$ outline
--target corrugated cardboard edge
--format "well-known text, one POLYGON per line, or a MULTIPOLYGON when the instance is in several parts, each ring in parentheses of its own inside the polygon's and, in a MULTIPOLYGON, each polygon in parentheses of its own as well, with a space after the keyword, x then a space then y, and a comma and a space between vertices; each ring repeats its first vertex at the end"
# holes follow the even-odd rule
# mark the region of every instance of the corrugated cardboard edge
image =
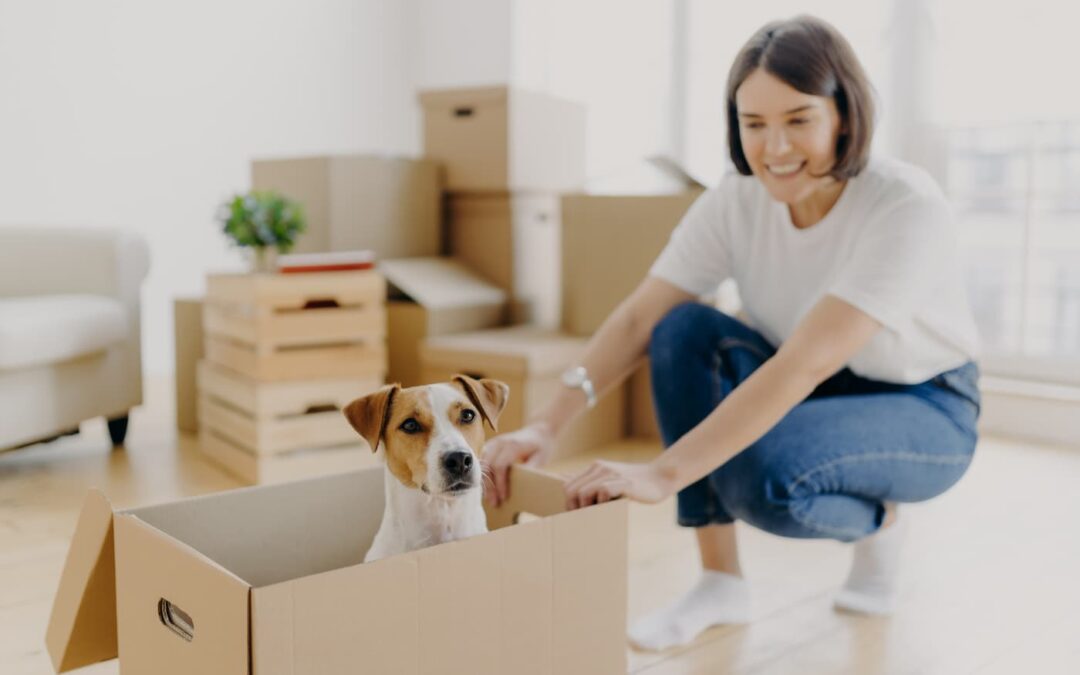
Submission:
POLYGON ((45 640, 55 671, 61 672, 114 658, 118 656, 113 508, 103 493, 92 489, 85 498, 64 566, 47 628, 45 640))

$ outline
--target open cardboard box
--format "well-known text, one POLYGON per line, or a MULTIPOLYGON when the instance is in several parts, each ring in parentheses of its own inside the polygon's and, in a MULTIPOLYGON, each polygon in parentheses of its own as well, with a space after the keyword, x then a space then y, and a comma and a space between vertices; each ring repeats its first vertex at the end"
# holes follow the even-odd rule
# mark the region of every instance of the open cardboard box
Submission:
POLYGON ((387 310, 388 369, 386 382, 398 382, 406 388, 423 384, 419 356, 419 347, 425 337, 474 331, 503 325, 507 317, 507 294, 466 267, 462 262, 448 258, 430 257, 380 261, 379 270, 386 277, 388 293, 387 310))
POLYGON ((355 673, 470 674, 579 673, 593 675, 626 672, 627 504, 622 500, 564 513, 564 487, 560 477, 515 465, 509 502, 488 512, 490 533, 364 564, 362 560, 382 520, 384 471, 381 467, 284 484, 244 488, 147 507, 115 512, 102 492, 90 490, 80 516, 55 599, 45 642, 59 672, 119 656, 121 672, 130 675, 355 673))

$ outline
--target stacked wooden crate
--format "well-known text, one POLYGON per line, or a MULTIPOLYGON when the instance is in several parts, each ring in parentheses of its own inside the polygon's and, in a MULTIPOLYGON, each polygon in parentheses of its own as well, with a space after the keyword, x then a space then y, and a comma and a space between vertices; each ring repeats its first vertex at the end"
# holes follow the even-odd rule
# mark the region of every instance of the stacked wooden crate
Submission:
POLYGON ((203 312, 205 358, 200 362, 198 376, 200 447, 205 454, 248 482, 261 483, 294 479, 373 465, 371 449, 348 424, 340 410, 352 400, 375 390, 384 383, 386 371, 386 285, 383 277, 373 270, 300 274, 241 274, 208 276, 203 312))

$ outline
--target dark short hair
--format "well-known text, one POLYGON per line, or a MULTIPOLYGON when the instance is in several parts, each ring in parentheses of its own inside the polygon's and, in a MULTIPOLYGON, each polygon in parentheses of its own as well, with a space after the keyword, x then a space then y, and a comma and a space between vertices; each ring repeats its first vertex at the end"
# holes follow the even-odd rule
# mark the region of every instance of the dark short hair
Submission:
POLYGON ((757 31, 738 53, 730 71, 727 84, 727 112, 729 152, 736 168, 743 175, 753 174, 744 154, 739 128, 735 97, 736 91, 746 78, 760 67, 802 93, 833 98, 840 116, 842 130, 835 149, 836 161, 828 173, 838 181, 855 176, 867 165, 874 121, 873 89, 850 44, 833 26, 812 16, 802 15, 790 19, 771 22, 757 31))

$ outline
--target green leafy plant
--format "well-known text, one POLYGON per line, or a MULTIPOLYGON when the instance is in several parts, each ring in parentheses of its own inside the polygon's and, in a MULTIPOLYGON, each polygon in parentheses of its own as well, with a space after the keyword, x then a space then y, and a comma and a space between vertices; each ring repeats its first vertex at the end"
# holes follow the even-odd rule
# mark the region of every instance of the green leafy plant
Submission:
POLYGON ((253 191, 246 194, 237 194, 222 204, 218 213, 218 221, 222 226, 224 233, 238 246, 259 249, 273 247, 282 253, 288 252, 295 244, 298 237, 306 228, 305 216, 301 205, 274 191, 253 191))

